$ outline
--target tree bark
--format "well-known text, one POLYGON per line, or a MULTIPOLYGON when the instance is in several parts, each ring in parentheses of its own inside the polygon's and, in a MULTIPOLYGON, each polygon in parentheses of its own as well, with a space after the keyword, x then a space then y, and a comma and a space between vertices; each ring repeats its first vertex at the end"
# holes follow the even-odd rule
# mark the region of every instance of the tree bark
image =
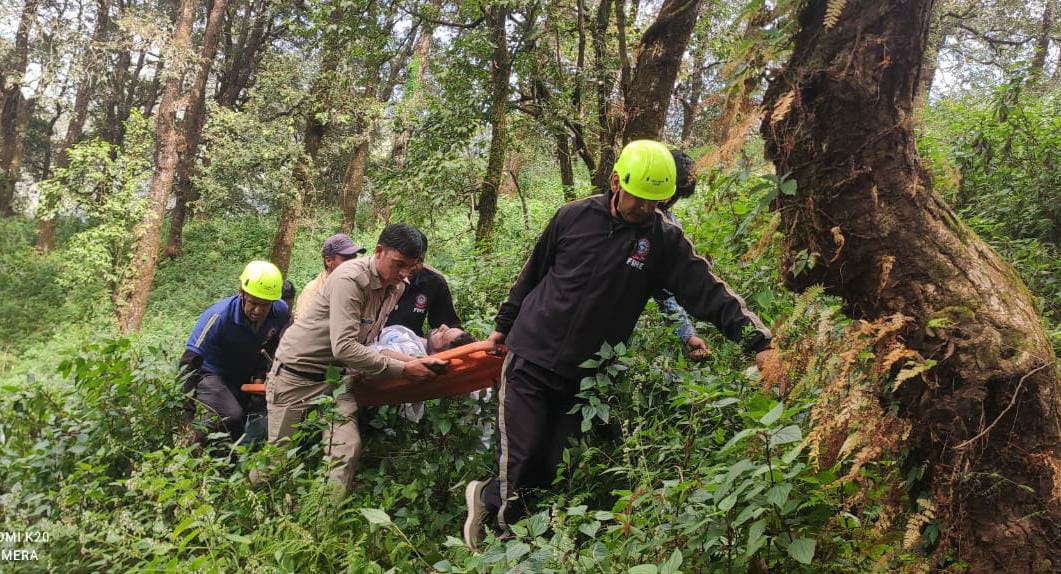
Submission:
POLYGON ((598 155, 598 159, 592 179, 594 187, 598 190, 604 189, 610 176, 615 160, 615 138, 617 129, 611 99, 613 76, 607 64, 607 30, 609 19, 611 0, 600 0, 594 25, 591 29, 594 53, 594 61, 597 89, 598 155))
POLYGON ((1044 8, 1039 33, 1036 39, 1036 45, 1033 60, 1031 64, 1030 73, 1036 82, 1043 78, 1046 59, 1049 52, 1055 8, 1055 0, 1046 0, 1044 8))
MULTIPOLYGON (((339 62, 339 48, 334 33, 328 33, 325 37, 321 69, 314 83, 313 90, 315 97, 306 104, 303 140, 303 152, 293 169, 293 175, 295 182, 295 192, 289 204, 282 210, 272 244, 270 260, 286 275, 289 267, 292 250, 306 196, 312 190, 316 162, 327 128, 321 119, 323 113, 329 110, 332 101, 331 90, 339 62)), ((330 15, 331 22, 337 25, 343 19, 343 11, 337 7, 330 15)))
POLYGON ((565 132, 561 131, 556 135, 557 143, 557 153, 564 199, 567 202, 575 200, 576 196, 574 188, 575 184, 571 154, 569 137, 565 132))
MULTIPOLYGON (((396 168, 401 169, 404 163, 405 155, 408 144, 412 137, 413 125, 409 118, 409 110, 420 104, 424 90, 424 84, 430 64, 430 58, 433 36, 433 29, 425 24, 423 30, 417 40, 415 51, 416 70, 415 91, 411 94, 402 94, 406 101, 403 104, 400 121, 401 129, 394 139, 391 151, 391 156, 396 168)), ((440 0, 431 0, 431 4, 437 9, 440 4, 440 0)))
POLYGON ((274 15, 267 0, 258 0, 250 3, 254 13, 249 25, 240 36, 240 40, 231 50, 225 52, 225 64, 218 80, 217 102, 224 107, 233 109, 248 86, 256 68, 262 46, 269 35, 269 29, 274 15))
POLYGON ((924 53, 917 91, 915 95, 914 108, 916 112, 921 112, 929 98, 934 81, 938 63, 939 56, 952 32, 953 24, 947 16, 938 10, 934 10, 927 43, 924 53))
POLYGON ((206 119, 206 85, 216 56, 221 25, 226 13, 227 0, 213 0, 204 32, 198 70, 194 81, 190 89, 190 99, 184 116, 182 133, 185 145, 177 167, 176 184, 176 203, 171 218, 165 254, 169 257, 179 257, 182 253, 182 239, 183 227, 190 210, 190 204, 198 199, 198 193, 192 182, 195 170, 195 163, 203 129, 206 119))
MULTIPOLYGON (((114 299, 119 326, 123 333, 139 331, 157 264, 162 224, 177 166, 181 135, 177 125, 177 116, 180 110, 182 95, 183 71, 173 67, 165 81, 165 87, 156 120, 155 169, 147 196, 147 210, 143 220, 135 227, 132 257, 124 281, 118 287, 114 299)), ((171 41, 172 45, 178 53, 189 51, 191 30, 195 14, 195 0, 181 0, 171 41)))
POLYGON ((626 112, 622 139, 624 144, 636 139, 660 139, 662 133, 671 96, 684 53, 700 10, 700 0, 667 0, 662 6, 656 19, 643 34, 637 53, 637 62, 625 107, 626 112))
MULTIPOLYGON (((293 171, 296 189, 289 205, 282 211, 272 245, 270 260, 286 275, 289 265, 294 242, 306 195, 312 187, 316 161, 326 130, 326 125, 318 119, 317 113, 321 109, 311 103, 306 114, 306 125, 304 130, 303 153, 293 171)), ((335 72, 334 61, 325 76, 329 77, 335 72)), ((322 87, 316 90, 318 94, 328 88, 322 87)), ((318 83, 323 84, 322 79, 318 79, 318 83)))
POLYGON ((506 106, 509 93, 509 80, 511 69, 511 62, 507 44, 506 25, 509 8, 496 3, 487 9, 487 18, 490 28, 490 36, 493 46, 491 54, 491 141, 486 171, 477 202, 479 214, 476 230, 476 245, 482 247, 488 247, 492 239, 497 207, 498 192, 503 172, 507 141, 506 118, 506 106))
POLYGON ((683 109, 682 125, 680 139, 682 147, 687 148, 693 147, 692 134, 701 109, 702 103, 704 83, 704 74, 707 68, 706 64, 707 48, 699 42, 693 51, 692 72, 688 90, 688 98, 683 97, 681 101, 683 109))
MULTIPOLYGON (((82 135, 90 101, 95 91, 95 82, 97 75, 96 67, 92 65, 98 56, 94 52, 102 48, 109 26, 109 16, 111 0, 98 0, 96 21, 90 47, 87 51, 82 78, 79 81, 65 136, 55 153, 55 166, 58 170, 69 165, 68 150, 79 141, 82 135)), ((46 197, 43 214, 38 223, 36 246, 39 251, 46 253, 54 248, 55 232, 55 212, 59 198, 46 197)))
POLYGON ((110 77, 107 99, 104 106, 104 119, 101 131, 104 140, 116 147, 120 147, 124 136, 124 130, 119 119, 122 114, 121 109, 124 105, 126 85, 132 58, 129 48, 124 48, 118 55, 117 60, 110 77))
POLYGON ((823 27, 826 1, 814 0, 803 7, 791 59, 770 86, 764 104, 768 112, 761 129, 777 174, 788 174, 799 183, 795 196, 781 195, 774 206, 781 212, 786 284, 797 291, 818 283, 844 300, 851 317, 872 319, 899 313, 910 318, 904 344, 937 363, 929 372, 902 384, 892 397, 915 430, 909 439, 914 462, 925 464, 945 545, 974 572, 1046 572, 1061 566, 1061 426, 1061 399, 1056 361, 1035 309, 1034 298, 1012 268, 967 227, 932 189, 932 182, 917 154, 913 129, 913 106, 928 33, 933 0, 849 0, 834 28, 823 27), (798 276, 792 271, 795 258, 808 255, 818 262, 798 276))
MULTIPOLYGON (((361 83, 365 98, 374 100, 382 104, 389 102, 403 70, 423 35, 417 35, 417 28, 415 25, 400 48, 392 54, 377 53, 372 56, 367 56, 361 64, 364 70, 361 83), (389 60, 390 68, 385 78, 383 72, 384 66, 389 60)), ((363 191, 368 158, 377 124, 377 118, 370 114, 362 114, 356 124, 359 128, 358 141, 344 175, 340 191, 340 207, 343 215, 342 228, 345 232, 351 232, 355 227, 358 204, 363 191)), ((382 202, 387 200, 377 194, 382 202)), ((424 34, 429 35, 431 30, 426 30, 424 34)))
POLYGON ((39 0, 26 0, 21 12, 13 49, 4 63, 2 82, 0 86, 0 217, 13 215, 13 203, 16 185, 19 178, 19 152, 23 130, 19 129, 19 120, 27 103, 21 91, 23 79, 28 65, 29 32, 36 17, 39 0))
POLYGON ((358 204, 363 187, 368 156, 371 142, 369 134, 365 134, 365 138, 357 143, 344 175, 340 195, 340 205, 342 213, 342 232, 351 233, 355 230, 358 204))

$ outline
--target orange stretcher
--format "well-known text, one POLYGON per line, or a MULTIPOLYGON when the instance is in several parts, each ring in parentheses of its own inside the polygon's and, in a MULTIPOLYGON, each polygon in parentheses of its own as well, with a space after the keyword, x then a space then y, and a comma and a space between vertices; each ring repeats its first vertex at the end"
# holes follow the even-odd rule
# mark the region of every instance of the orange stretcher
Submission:
MULTIPOLYGON (((354 385, 354 394, 359 404, 366 406, 391 405, 443 398, 464 394, 490 387, 500 380, 504 356, 487 353, 493 346, 490 342, 480 341, 431 355, 432 359, 449 360, 447 371, 429 382, 413 382, 402 378, 368 379, 354 385)), ((241 388, 244 392, 261 395, 265 393, 264 384, 244 384, 241 388)))

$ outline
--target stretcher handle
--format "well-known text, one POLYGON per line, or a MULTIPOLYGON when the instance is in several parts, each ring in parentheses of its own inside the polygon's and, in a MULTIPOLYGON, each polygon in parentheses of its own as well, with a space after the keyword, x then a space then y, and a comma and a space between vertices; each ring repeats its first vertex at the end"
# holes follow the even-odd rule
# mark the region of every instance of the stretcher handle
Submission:
POLYGON ((241 386, 241 390, 246 393, 264 395, 265 393, 265 385, 262 383, 249 383, 241 386))

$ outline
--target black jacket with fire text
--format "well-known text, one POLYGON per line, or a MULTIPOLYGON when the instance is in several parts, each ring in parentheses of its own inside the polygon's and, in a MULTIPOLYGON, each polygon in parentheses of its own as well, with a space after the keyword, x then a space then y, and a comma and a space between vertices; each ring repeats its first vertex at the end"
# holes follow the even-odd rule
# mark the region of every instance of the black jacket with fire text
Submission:
POLYGON ((680 228, 666 221, 658 211, 649 222, 633 225, 611 216, 610 194, 602 194, 561 206, 547 226, 495 318, 496 330, 506 334, 505 344, 516 354, 568 378, 578 379, 590 372, 577 366, 594 356, 605 341, 613 345, 629 338, 650 296, 661 287, 671 291, 690 315, 716 325, 727 338, 741 343, 746 351, 760 351, 769 347, 771 332, 728 285, 712 273, 708 261, 698 255, 680 228))

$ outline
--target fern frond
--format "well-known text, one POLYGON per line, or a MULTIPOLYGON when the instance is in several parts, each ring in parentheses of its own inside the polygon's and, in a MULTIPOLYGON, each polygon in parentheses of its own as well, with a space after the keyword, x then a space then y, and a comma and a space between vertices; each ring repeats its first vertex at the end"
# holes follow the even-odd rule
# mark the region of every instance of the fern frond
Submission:
POLYGON ((824 26, 827 30, 831 30, 838 22, 841 14, 846 4, 846 0, 829 0, 826 9, 825 15, 823 21, 824 26))
POLYGON ((919 498, 916 503, 923 509, 912 515, 908 521, 903 540, 903 547, 908 550, 913 548, 919 542, 921 535, 921 530, 924 525, 932 521, 935 517, 935 507, 931 500, 923 498, 919 498))
POLYGON ((770 119, 770 124, 775 126, 778 122, 782 121, 789 111, 796 95, 795 89, 791 89, 778 100, 772 111, 770 119))

